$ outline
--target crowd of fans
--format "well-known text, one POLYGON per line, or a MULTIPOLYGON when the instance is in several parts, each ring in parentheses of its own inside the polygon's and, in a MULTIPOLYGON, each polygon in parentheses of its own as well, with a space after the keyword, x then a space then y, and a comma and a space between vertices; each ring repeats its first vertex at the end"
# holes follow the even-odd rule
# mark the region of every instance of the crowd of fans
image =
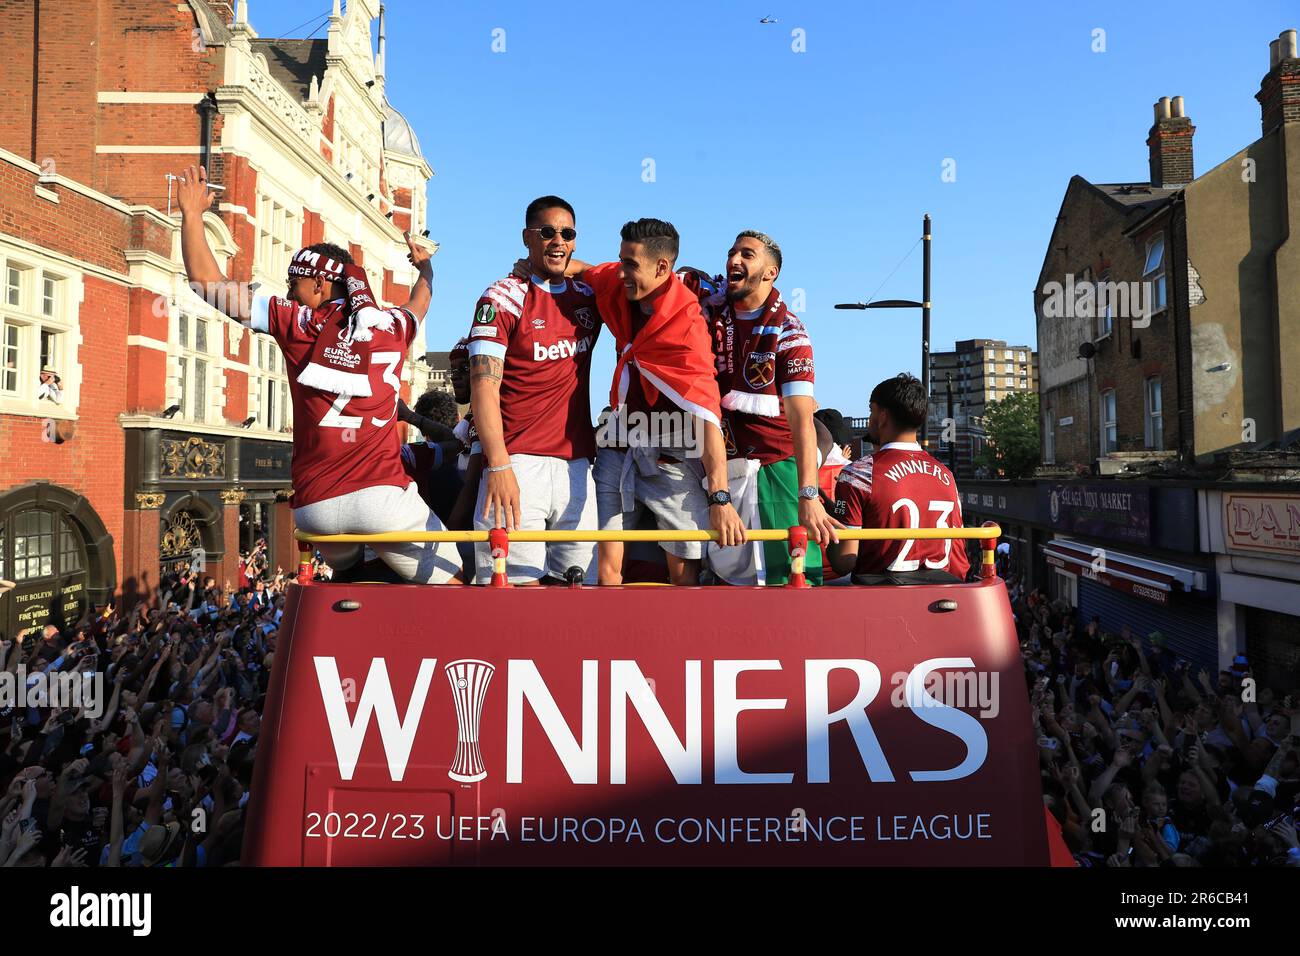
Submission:
MULTIPOLYGON (((102 699, 81 698, 81 706, 18 706, 42 703, 34 696, 0 711, 0 866, 218 866, 238 863, 263 703, 273 662, 289 571, 268 569, 264 543, 242 557, 239 581, 220 587, 213 578, 189 572, 167 576, 152 597, 122 615, 110 604, 65 627, 53 624, 0 641, 0 666, 34 685, 39 674, 97 673, 102 699)), ((317 566, 318 577, 328 576, 328 568, 317 566)))
POLYGON ((1300 679, 1284 687, 1259 685, 1243 656, 1232 668, 1214 675, 1176 656, 1158 631, 1143 637, 1124 627, 1118 635, 1104 631, 1096 618, 1081 625, 1071 607, 1025 590, 1014 576, 1008 582, 1029 691, 1046 807, 1060 824, 1066 843, 1079 865, 1118 867, 1189 866, 1221 867, 1300 866, 1296 819, 1300 814, 1300 748, 1293 732, 1300 679))
MULTIPOLYGON (((0 641, 0 667, 33 683, 36 674, 98 674, 103 697, 64 709, 28 699, 0 709, 0 866, 217 866, 238 863, 260 722, 290 572, 270 568, 262 542, 242 556, 238 582, 225 584, 189 571, 167 577, 151 598, 123 615, 110 605, 64 627, 53 624, 0 641)), ((1007 579, 1030 694, 1044 799, 1077 863, 1084 866, 1300 866, 1296 819, 1300 814, 1300 748, 1293 733, 1297 688, 1257 685, 1245 660, 1216 676, 1175 656, 1161 634, 1107 633, 1095 618, 1081 627, 1072 608, 1025 589, 1013 572, 1007 579)), ((316 578, 328 578, 330 569, 317 561, 316 578)))

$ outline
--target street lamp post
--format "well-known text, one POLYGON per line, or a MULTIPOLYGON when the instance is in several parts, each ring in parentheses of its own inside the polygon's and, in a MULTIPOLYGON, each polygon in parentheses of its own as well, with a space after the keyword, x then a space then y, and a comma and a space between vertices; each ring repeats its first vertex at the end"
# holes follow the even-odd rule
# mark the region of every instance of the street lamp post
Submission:
MULTIPOLYGON (((921 378, 928 408, 930 397, 930 356, 931 280, 931 217, 927 212, 923 220, 923 258, 922 301, 895 299, 867 302, 835 304, 835 309, 921 308, 922 313, 922 325, 921 378)), ((921 427, 921 445, 927 447, 928 413, 921 427)))
POLYGON ((955 477, 956 467, 955 449, 956 443, 956 425, 954 413, 954 408, 952 384, 952 375, 949 371, 947 375, 947 413, 948 421, 953 430, 953 435, 949 442, 949 470, 955 477))

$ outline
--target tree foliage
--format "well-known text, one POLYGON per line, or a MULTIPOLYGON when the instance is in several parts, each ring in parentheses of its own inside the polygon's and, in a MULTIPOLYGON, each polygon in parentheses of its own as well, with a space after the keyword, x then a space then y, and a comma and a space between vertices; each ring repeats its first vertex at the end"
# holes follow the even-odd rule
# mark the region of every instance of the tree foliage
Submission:
POLYGON ((1038 416, 1039 404, 1037 392, 1023 391, 987 405, 983 421, 988 443, 976 457, 975 464, 983 466, 995 475, 1012 479, 1031 477, 1040 460, 1041 455, 1038 416))

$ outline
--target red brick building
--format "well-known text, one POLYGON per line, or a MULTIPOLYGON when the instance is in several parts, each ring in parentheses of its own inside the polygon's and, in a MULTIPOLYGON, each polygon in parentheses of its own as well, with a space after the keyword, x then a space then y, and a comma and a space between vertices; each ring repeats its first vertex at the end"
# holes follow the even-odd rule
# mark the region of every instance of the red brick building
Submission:
MULTIPOLYGON (((404 301, 412 279, 401 232, 425 230, 425 187, 432 174, 412 129, 385 98, 383 22, 376 47, 371 25, 380 14, 378 0, 335 1, 325 39, 260 39, 248 21, 247 5, 193 0, 0 0, 0 225, 0 525, 0 576, 19 583, 0 603, 0 633, 151 588, 166 568, 201 557, 214 577, 235 579, 239 551, 261 534, 273 543, 273 564, 293 564, 289 471, 292 419, 283 361, 270 338, 251 334, 195 297, 184 284, 169 176, 191 162, 207 164, 210 181, 224 187, 206 220, 210 243, 230 278, 279 290, 288 258, 299 246, 324 239, 346 246, 371 275, 372 287, 389 303, 404 301)), ((422 390, 421 339, 416 338, 403 391, 422 390)))

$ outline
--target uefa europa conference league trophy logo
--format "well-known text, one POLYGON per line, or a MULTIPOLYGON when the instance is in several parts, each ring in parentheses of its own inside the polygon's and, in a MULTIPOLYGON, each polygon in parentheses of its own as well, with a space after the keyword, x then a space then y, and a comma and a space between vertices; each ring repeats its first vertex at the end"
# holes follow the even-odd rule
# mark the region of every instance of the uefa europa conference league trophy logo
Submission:
POLYGON ((451 779, 464 782, 474 782, 485 778, 487 774, 483 763, 479 742, 479 727, 484 703, 490 682, 495 670, 494 666, 481 660, 465 659, 450 662, 445 669, 451 687, 457 718, 457 746, 454 760, 448 775, 451 779))

